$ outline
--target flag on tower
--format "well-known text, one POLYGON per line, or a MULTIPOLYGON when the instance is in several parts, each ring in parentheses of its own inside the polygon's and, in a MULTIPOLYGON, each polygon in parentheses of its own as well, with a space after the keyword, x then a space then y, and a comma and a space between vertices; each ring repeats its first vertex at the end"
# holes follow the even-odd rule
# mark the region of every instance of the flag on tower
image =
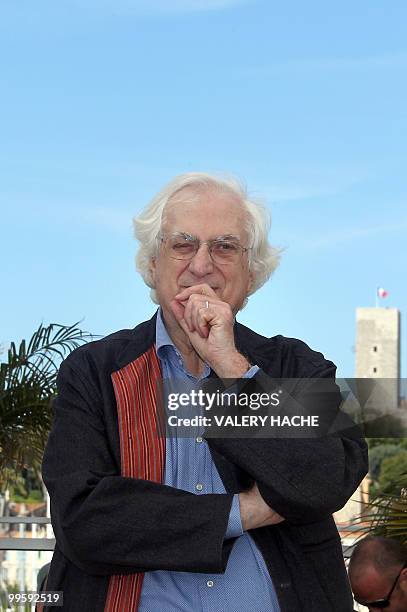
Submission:
POLYGON ((377 296, 381 298, 386 298, 388 296, 388 292, 383 288, 379 287, 378 289, 377 287, 377 296))

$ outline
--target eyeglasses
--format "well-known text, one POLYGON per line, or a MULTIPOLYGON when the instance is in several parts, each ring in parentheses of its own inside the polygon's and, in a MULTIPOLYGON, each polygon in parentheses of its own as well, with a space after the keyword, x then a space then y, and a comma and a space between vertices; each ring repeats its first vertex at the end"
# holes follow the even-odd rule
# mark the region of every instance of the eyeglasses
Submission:
POLYGON ((224 236, 208 241, 201 241, 196 237, 183 232, 171 234, 168 236, 158 235, 157 239, 163 243, 170 257, 179 260, 191 260, 196 254, 202 244, 207 244, 209 253, 213 262, 220 265, 227 264, 236 264, 245 252, 251 250, 251 247, 243 247, 234 237, 224 236))
POLYGON ((389 592, 385 598, 370 602, 364 602, 354 598, 357 603, 366 607, 382 609, 387 608, 390 604, 390 599, 396 586, 402 572, 407 566, 407 561, 400 570, 389 592))

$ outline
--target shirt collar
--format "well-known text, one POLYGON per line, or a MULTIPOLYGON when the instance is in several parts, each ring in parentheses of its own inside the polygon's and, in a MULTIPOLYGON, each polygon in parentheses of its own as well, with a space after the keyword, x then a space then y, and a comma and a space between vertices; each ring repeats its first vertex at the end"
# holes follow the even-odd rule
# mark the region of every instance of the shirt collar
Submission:
POLYGON ((175 346, 166 329, 162 314, 161 308, 158 309, 156 324, 156 350, 158 355, 161 349, 166 346, 170 346, 174 348, 174 349, 178 354, 178 352, 175 346))
MULTIPOLYGON (((171 353, 171 348, 169 350, 164 347, 171 347, 176 354, 182 367, 187 374, 192 377, 193 375, 185 371, 182 358, 174 343, 168 333, 163 319, 161 306, 157 311, 156 328, 156 351, 159 358, 164 359, 171 353)), ((200 378, 208 377, 211 370, 207 363, 200 378)))

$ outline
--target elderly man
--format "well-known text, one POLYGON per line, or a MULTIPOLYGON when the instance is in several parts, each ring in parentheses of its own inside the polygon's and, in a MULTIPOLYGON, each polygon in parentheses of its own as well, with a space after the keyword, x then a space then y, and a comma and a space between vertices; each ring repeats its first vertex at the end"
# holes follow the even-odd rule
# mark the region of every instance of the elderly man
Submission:
POLYGON ((303 438, 212 437, 203 432, 195 437, 160 436, 159 381, 178 380, 191 390, 204 380, 247 379, 254 386, 261 377, 333 379, 336 366, 300 341, 279 336, 267 339, 234 321, 249 296, 267 280, 278 263, 278 254, 267 242, 268 221, 265 209, 249 200, 239 183, 193 172, 176 178, 160 192, 134 224, 140 244, 137 265, 160 308, 151 320, 75 350, 60 366, 54 424, 44 457, 43 476, 51 497, 51 514, 57 542, 46 589, 64 591, 64 609, 91 611, 187 612, 350 611, 351 595, 332 513, 344 505, 366 472, 365 442, 350 434, 303 438))
POLYGON ((387 612, 406 612, 407 608, 407 549, 399 542, 391 538, 368 536, 357 544, 350 559, 349 568, 349 576, 356 601, 373 612, 385 608, 387 612))

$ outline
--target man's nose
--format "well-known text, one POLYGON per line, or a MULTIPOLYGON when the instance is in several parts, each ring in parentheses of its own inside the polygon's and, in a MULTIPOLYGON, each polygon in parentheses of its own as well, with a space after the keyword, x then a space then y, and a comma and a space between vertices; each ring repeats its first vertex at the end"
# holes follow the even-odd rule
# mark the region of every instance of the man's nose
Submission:
POLYGON ((204 276, 209 273, 213 271, 213 263, 207 243, 202 243, 195 254, 190 261, 189 267, 191 272, 197 276, 204 276))

